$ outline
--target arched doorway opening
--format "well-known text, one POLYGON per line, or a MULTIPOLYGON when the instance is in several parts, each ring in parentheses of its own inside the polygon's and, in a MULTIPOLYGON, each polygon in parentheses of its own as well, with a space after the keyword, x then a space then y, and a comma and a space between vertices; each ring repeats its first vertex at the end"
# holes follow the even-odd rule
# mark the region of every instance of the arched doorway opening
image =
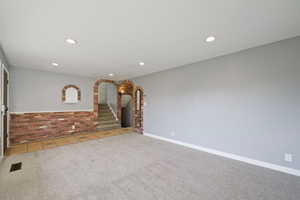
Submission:
POLYGON ((120 110, 120 116, 122 127, 126 128, 127 127, 135 127, 135 123, 134 116, 135 118, 134 112, 135 104, 134 97, 134 93, 135 87, 133 82, 128 80, 121 82, 118 87, 118 91, 120 102, 120 106, 119 104, 120 110))
MULTIPOLYGON (((115 114, 115 118, 122 122, 122 108, 124 117, 126 117, 126 121, 124 121, 124 127, 131 127, 135 129, 138 133, 143 133, 143 115, 144 95, 144 91, 142 87, 135 85, 132 81, 128 80, 117 82, 110 80, 96 80, 93 90, 94 96, 93 100, 94 102, 94 108, 93 113, 95 120, 101 124, 101 115, 107 113, 107 107, 103 107, 102 105, 105 101, 106 105, 108 101, 105 93, 103 98, 101 95, 106 92, 104 91, 101 92, 102 88, 101 87, 101 83, 111 83, 108 85, 113 85, 117 90, 115 94, 117 95, 116 101, 116 105, 114 105, 116 108, 115 114), (123 105, 122 103, 123 100, 123 105)), ((109 84, 102 84, 106 85, 104 88, 109 84)))

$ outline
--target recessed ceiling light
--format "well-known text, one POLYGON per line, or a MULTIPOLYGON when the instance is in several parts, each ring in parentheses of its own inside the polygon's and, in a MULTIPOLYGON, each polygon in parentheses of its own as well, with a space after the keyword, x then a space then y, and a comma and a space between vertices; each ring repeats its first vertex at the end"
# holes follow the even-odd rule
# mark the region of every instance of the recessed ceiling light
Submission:
POLYGON ((212 42, 216 39, 215 38, 214 36, 210 36, 206 38, 206 42, 212 42))
POLYGON ((54 62, 53 61, 52 66, 58 67, 56 66, 59 66, 59 64, 54 62))
POLYGON ((146 64, 143 62, 139 62, 140 67, 141 66, 144 66, 146 64))
POLYGON ((111 76, 111 77, 115 75, 112 73, 110 73, 109 76, 111 76))
POLYGON ((65 41, 70 44, 76 44, 78 42, 76 40, 69 38, 68 37, 65 41))

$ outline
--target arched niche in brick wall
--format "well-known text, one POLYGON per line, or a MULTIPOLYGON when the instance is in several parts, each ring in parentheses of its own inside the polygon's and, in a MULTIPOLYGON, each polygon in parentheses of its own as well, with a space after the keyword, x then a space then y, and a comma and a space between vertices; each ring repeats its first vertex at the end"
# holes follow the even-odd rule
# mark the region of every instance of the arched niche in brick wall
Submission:
POLYGON ((81 93, 80 88, 75 85, 67 85, 63 88, 62 93, 62 101, 65 103, 78 103, 81 99, 81 93))

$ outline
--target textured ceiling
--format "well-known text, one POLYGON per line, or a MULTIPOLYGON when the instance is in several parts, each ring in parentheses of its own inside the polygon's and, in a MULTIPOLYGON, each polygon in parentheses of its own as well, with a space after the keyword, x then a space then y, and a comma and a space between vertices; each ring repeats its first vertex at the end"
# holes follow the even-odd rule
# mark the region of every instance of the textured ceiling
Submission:
POLYGON ((216 0, 132 0, 120 1, 112 0, 108 1, 100 0, 53 0, 49 1, 33 0, 0 0, 0 42, 11 66, 21 67, 94 77, 106 77, 110 73, 115 73, 115 79, 124 79, 143 75, 222 55, 300 35, 300 0, 228 0, 224 1, 216 0), (63 41, 68 37, 78 40, 78 45, 69 45, 63 41), (212 43, 206 43, 205 38, 210 35, 214 35, 217 40, 212 43), (57 67, 51 66, 51 62, 56 62, 61 66, 57 67), (137 64, 141 61, 145 62, 145 66, 141 67, 137 64))

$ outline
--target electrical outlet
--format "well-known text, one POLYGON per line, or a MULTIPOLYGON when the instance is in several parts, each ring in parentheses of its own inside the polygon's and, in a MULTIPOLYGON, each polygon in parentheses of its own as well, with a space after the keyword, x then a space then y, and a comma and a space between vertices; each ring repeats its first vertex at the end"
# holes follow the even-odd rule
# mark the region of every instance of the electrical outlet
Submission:
POLYGON ((169 134, 172 136, 175 136, 175 131, 173 131, 169 134))
POLYGON ((75 125, 72 125, 72 129, 75 129, 75 125))
POLYGON ((285 153, 284 158, 285 161, 288 162, 292 162, 293 160, 292 154, 285 153))

